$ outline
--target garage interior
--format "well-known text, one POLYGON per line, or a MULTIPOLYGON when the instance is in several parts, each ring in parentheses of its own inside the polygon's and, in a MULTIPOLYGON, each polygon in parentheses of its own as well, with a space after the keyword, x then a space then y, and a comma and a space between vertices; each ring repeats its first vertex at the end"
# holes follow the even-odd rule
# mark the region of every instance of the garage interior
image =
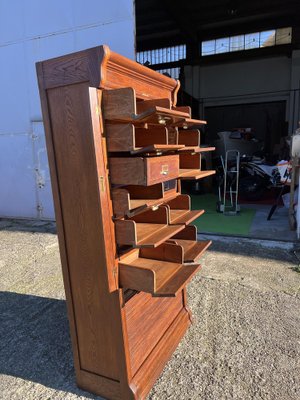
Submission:
MULTIPOLYGON (((291 188, 291 176, 295 175, 295 187, 298 183, 297 162, 292 174, 286 172, 287 161, 291 161, 290 138, 299 127, 300 55, 300 29, 299 25, 300 5, 298 0, 279 1, 266 0, 247 2, 232 0, 212 0, 208 2, 191 1, 187 2, 164 0, 138 0, 136 4, 136 39, 137 61, 146 66, 180 80, 181 86, 178 96, 178 105, 190 105, 193 117, 207 121, 207 125, 200 127, 201 146, 215 146, 216 150, 210 159, 207 152, 202 155, 202 168, 217 169, 216 177, 187 185, 182 189, 191 194, 193 207, 206 209, 206 215, 197 221, 198 230, 203 233, 231 235, 280 240, 296 240, 297 234, 295 226, 296 208, 289 209, 289 192, 291 188), (239 150, 240 161, 236 152, 228 153, 228 171, 225 175, 221 157, 225 165, 226 150, 239 150), (224 196, 224 175, 227 179, 226 191, 232 185, 233 208, 230 201, 230 193, 224 196), (216 212, 225 201, 231 212, 216 212), (238 208, 235 207, 235 192, 238 188, 238 208), (239 168, 238 184, 236 175, 237 164, 239 168), (280 161, 281 167, 275 169, 280 161), (282 193, 285 199, 283 204, 282 193)), ((297 194, 293 198, 297 203, 297 194)))

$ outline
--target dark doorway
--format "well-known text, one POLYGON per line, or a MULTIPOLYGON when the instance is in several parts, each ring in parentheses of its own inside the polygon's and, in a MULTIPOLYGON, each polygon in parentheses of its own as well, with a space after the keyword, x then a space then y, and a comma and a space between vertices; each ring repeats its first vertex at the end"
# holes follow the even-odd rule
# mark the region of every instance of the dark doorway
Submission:
POLYGON ((256 138, 265 142, 265 151, 272 153, 275 144, 279 144, 281 137, 287 135, 287 125, 285 121, 286 111, 286 101, 281 101, 279 102, 275 102, 248 104, 242 104, 226 106, 208 107, 205 108, 205 118, 208 122, 206 134, 206 141, 211 142, 218 138, 217 132, 229 130, 236 128, 252 128, 256 138))

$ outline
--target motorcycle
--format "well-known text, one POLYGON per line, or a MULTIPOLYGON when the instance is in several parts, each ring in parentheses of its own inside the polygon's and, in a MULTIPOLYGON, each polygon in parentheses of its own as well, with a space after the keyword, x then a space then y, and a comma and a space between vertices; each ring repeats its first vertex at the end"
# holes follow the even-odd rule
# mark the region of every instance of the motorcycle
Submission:
MULTIPOLYGON (((281 180, 281 176, 276 166, 269 166, 256 163, 252 161, 252 157, 241 157, 240 161, 239 178, 239 193, 240 197, 246 200, 252 201, 256 201, 261 199, 267 190, 272 187, 280 185, 281 180)), ((217 167, 217 180, 219 187, 222 185, 224 177, 223 176, 223 170, 221 167, 217 167)), ((234 164, 231 168, 229 164, 228 172, 230 176, 230 170, 235 168, 234 164)))

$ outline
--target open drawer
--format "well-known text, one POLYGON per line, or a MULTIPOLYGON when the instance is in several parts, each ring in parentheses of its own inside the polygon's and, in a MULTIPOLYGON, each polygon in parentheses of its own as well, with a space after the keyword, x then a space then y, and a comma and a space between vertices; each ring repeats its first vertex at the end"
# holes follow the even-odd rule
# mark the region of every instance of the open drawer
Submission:
POLYGON ((172 125, 176 125, 176 127, 184 129, 187 129, 191 127, 202 125, 206 125, 207 123, 206 121, 202 120, 198 120, 190 118, 186 118, 186 119, 183 120, 183 119, 179 121, 175 124, 172 125))
POLYGON ((117 244, 121 246, 126 245, 137 247, 157 247, 165 241, 175 235, 181 230, 184 229, 184 225, 168 225, 168 211, 167 207, 160 207, 156 210, 150 210, 137 215, 127 220, 115 220, 115 231, 117 244))
POLYGON ((179 178, 185 180, 195 180, 199 179, 215 174, 215 170, 206 170, 202 171, 201 168, 201 153, 197 152, 195 153, 183 153, 179 155, 180 159, 180 163, 179 178))
POLYGON ((183 224, 187 225, 199 217, 204 213, 204 210, 191 210, 191 200, 189 195, 182 194, 164 204, 168 207, 169 213, 169 225, 178 224, 183 224))
POLYGON ((182 144, 187 147, 190 148, 198 148, 200 145, 200 131, 198 130, 179 130, 178 133, 178 144, 182 144))
POLYGON ((185 170, 196 169, 201 170, 201 153, 197 152, 198 153, 194 152, 190 153, 181 153, 179 156, 179 166, 180 170, 185 170))
POLYGON ((211 152, 215 150, 215 147, 196 147, 186 146, 179 149, 178 150, 178 151, 183 152, 202 153, 207 152, 211 152))
POLYGON ((160 99, 137 101, 135 90, 132 88, 120 88, 122 89, 103 90, 104 118, 108 121, 130 122, 140 124, 157 124, 164 125, 175 124, 183 122, 187 119, 190 119, 190 115, 188 112, 171 109, 171 104, 169 99, 160 99))
POLYGON ((178 195, 177 197, 170 201, 161 205, 154 211, 151 209, 149 209, 131 217, 131 219, 138 223, 160 222, 162 221, 168 224, 173 226, 180 225, 187 225, 200 216, 204 213, 204 210, 190 210, 190 199, 188 195, 178 195))
POLYGON ((203 152, 214 151, 216 147, 200 147, 200 131, 198 130, 179 130, 178 133, 178 145, 184 145, 184 147, 178 150, 181 152, 189 152, 198 153, 203 152))
POLYGON ((163 297, 174 297, 191 279, 200 268, 200 265, 196 264, 186 265, 182 264, 183 256, 183 250, 181 246, 165 243, 156 249, 146 249, 134 250, 122 257, 119 263, 119 279, 121 287, 150 293, 154 296, 163 297))
POLYGON ((183 248, 184 259, 184 263, 191 263, 196 262, 212 243, 211 241, 197 241, 197 230, 196 226, 186 226, 184 230, 183 230, 178 233, 168 241, 168 243, 177 244, 183 248))
POLYGON ((118 188, 112 189, 112 197, 114 216, 117 218, 125 216, 130 216, 143 211, 150 207, 157 207, 165 202, 174 198, 179 195, 177 185, 177 180, 173 178, 173 180, 149 186, 130 185, 123 188, 118 188))
POLYGON ((172 144, 168 144, 167 128, 160 126, 151 125, 148 129, 135 127, 133 124, 106 124, 106 136, 107 148, 109 152, 130 152, 131 154, 152 153, 161 153, 179 150, 184 147, 184 145, 172 144))
POLYGON ((210 176, 215 174, 215 170, 206 170, 202 171, 198 169, 180 169, 179 174, 179 178, 182 180, 196 180, 210 176))
POLYGON ((168 156, 146 157, 112 157, 109 159, 110 171, 110 179, 112 184, 119 185, 140 185, 147 186, 177 178, 179 174, 179 155, 166 155, 168 156))

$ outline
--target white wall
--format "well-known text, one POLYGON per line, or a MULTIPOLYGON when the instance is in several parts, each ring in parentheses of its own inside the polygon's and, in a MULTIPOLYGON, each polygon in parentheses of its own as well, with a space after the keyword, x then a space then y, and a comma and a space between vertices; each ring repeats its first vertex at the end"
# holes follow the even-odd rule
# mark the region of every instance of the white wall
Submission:
POLYGON ((15 217, 53 219, 54 215, 51 189, 38 90, 35 68, 35 62, 106 43, 112 50, 133 59, 135 55, 135 24, 133 0, 26 0, 0 0, 0 217, 15 217))
POLYGON ((276 101, 287 100, 287 113, 286 117, 289 122, 289 128, 290 132, 294 131, 298 125, 298 121, 300 117, 299 110, 300 66, 300 51, 294 51, 291 58, 285 57, 277 57, 236 62, 202 66, 189 66, 185 67, 185 90, 194 97, 202 102, 200 112, 203 117, 203 109, 207 106, 214 106, 249 103, 276 101))

